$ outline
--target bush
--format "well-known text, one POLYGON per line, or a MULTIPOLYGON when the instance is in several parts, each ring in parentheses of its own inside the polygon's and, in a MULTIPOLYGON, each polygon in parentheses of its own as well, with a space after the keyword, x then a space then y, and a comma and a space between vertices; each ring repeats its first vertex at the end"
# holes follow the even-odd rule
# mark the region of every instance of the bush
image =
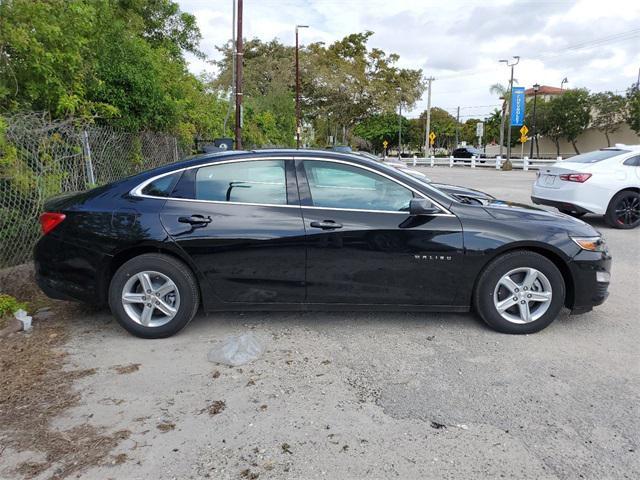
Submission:
POLYGON ((26 310, 27 307, 25 303, 19 301, 15 298, 9 295, 4 294, 0 294, 0 317, 13 314, 15 312, 20 309, 26 310))

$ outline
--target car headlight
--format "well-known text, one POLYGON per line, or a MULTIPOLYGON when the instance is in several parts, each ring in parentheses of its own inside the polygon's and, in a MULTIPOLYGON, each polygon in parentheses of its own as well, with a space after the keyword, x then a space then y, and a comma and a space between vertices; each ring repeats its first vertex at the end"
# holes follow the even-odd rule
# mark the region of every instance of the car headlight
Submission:
POLYGON ((606 244, 603 238, 599 236, 593 237, 571 237, 574 242, 583 250, 598 252, 602 252, 606 251, 606 244))

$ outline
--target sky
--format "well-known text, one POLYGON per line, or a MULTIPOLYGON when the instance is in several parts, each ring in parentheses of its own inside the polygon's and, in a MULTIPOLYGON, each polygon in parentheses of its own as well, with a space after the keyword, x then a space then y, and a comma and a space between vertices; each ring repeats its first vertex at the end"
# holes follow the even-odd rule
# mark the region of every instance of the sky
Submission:
MULTIPOLYGON (((535 83, 559 87, 563 77, 569 80, 565 88, 586 88, 593 92, 607 90, 623 93, 638 77, 640 66, 640 0, 511 1, 507 0, 463 1, 397 0, 244 0, 244 37, 267 41, 277 37, 284 44, 295 44, 295 24, 307 24, 310 28, 299 31, 301 44, 320 41, 329 44, 351 33, 369 30, 374 32, 368 45, 401 55, 398 66, 422 70, 425 77, 433 76, 432 105, 443 108, 455 115, 460 105, 460 120, 484 117, 499 105, 499 100, 488 91, 494 83, 508 84, 510 69, 499 61, 517 55, 522 58, 514 70, 518 85, 529 87, 535 83)), ((220 56, 214 46, 223 44, 231 38, 233 0, 177 0, 182 10, 195 15, 203 36, 201 47, 208 57, 215 59, 220 56)), ((215 72, 215 67, 203 60, 189 56, 189 68, 193 73, 215 72)), ((427 93, 407 114, 415 118, 427 107, 427 93)))

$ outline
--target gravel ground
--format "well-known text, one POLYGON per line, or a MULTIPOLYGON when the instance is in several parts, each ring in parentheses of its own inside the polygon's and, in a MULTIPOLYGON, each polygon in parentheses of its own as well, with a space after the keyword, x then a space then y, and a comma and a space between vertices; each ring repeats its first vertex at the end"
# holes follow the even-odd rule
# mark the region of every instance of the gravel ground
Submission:
MULTIPOLYGON (((133 432, 114 452, 114 465, 95 467, 77 478, 179 479, 198 478, 232 479, 489 478, 549 479, 553 478, 640 479, 640 360, 637 343, 640 338, 640 255, 640 231, 611 230, 597 217, 585 219, 605 234, 614 258, 610 299, 602 306, 580 317, 564 314, 545 331, 529 336, 506 336, 487 329, 471 314, 367 313, 231 313, 199 316, 179 335, 162 341, 143 341, 126 334, 105 311, 72 321, 75 334, 68 345, 70 368, 96 368, 97 373, 75 382, 82 401, 54 423, 64 429, 85 423, 133 432), (217 366, 207 361, 207 352, 226 335, 251 331, 264 341, 267 351, 258 361, 236 368, 217 366)), ((504 199, 529 203, 530 186, 536 173, 460 168, 423 169, 433 180, 479 188, 504 199)), ((0 460, 12 462, 7 451, 0 460)))

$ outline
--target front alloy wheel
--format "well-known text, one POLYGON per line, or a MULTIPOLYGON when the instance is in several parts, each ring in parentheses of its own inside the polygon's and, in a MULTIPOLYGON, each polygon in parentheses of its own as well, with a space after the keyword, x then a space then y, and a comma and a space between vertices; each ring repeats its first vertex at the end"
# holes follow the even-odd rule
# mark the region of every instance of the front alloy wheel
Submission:
POLYGON ((487 265, 478 278, 474 294, 474 307, 487 324, 499 332, 518 334, 534 333, 548 326, 557 316, 564 304, 565 296, 565 285, 563 277, 557 266, 549 259, 541 254, 525 250, 518 250, 503 254, 494 259, 487 265))
POLYGON ((507 321, 518 324, 530 323, 537 320, 543 316, 549 308, 553 296, 551 284, 546 276, 536 268, 517 268, 506 273, 498 282, 494 290, 494 305, 502 317, 507 321))

